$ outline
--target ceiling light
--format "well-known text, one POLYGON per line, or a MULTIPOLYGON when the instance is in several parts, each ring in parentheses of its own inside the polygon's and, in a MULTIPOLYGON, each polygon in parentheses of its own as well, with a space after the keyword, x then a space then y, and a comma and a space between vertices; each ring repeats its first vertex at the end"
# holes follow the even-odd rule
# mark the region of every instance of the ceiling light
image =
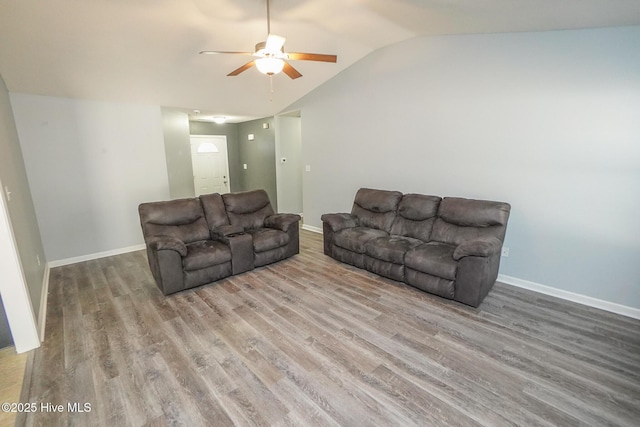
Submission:
POLYGON ((272 75, 280 73, 283 69, 284 65, 284 61, 282 59, 270 57, 266 57, 255 60, 255 64, 259 71, 264 74, 268 75, 272 75))
POLYGON ((212 121, 217 124, 221 124, 225 123, 226 119, 226 117, 222 116, 214 116, 213 118, 212 116, 212 121))

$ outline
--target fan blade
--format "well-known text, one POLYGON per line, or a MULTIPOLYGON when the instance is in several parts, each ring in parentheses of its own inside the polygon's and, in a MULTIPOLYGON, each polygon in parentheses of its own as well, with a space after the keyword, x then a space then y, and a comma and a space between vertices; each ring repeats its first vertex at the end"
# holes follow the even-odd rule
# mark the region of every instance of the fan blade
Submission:
POLYGON ((273 34, 269 34, 266 41, 265 50, 268 52, 280 52, 286 40, 285 37, 273 34))
POLYGON ((283 72, 292 79, 294 79, 298 78, 302 76, 302 74, 287 62, 284 62, 283 72))
POLYGON ((287 52, 288 59, 295 60, 306 60, 311 61, 330 62, 334 63, 337 62, 337 56, 335 55, 320 54, 308 53, 303 53, 287 52))
POLYGON ((249 61, 251 62, 245 64, 237 69, 228 74, 227 76, 236 76, 250 68, 254 66, 255 65, 255 61, 249 61))
POLYGON ((253 55, 253 52, 246 52, 226 51, 200 51, 199 54, 213 55, 218 54, 225 54, 244 55, 253 55))

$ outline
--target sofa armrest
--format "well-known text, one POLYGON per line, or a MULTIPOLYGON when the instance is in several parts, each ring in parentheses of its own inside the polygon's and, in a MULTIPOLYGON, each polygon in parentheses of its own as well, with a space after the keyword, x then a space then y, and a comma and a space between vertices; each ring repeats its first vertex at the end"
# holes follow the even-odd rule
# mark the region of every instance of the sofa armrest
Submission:
POLYGON ((297 224, 301 219, 300 215, 287 213, 280 214, 276 214, 266 217, 264 221, 264 227, 276 229, 286 232, 293 224, 297 224))
POLYGON ((332 231, 336 232, 346 228, 352 228, 358 225, 356 217, 350 214, 346 213, 332 213, 328 214, 322 214, 321 219, 324 223, 328 224, 332 231))
POLYGON ((171 236, 161 235, 151 237, 147 240, 147 244, 151 249, 155 251, 166 250, 172 250, 177 252, 183 257, 187 255, 187 250, 186 245, 182 241, 177 238, 171 236))
POLYGON ((467 256, 488 257, 499 253, 503 243, 498 239, 494 237, 490 237, 488 238, 480 238, 478 239, 465 241, 456 247, 453 254, 453 258, 457 261, 467 256))
POLYGON ((220 240, 230 236, 243 233, 244 231, 243 227, 236 225, 225 225, 217 227, 211 231, 211 237, 215 239, 220 240))

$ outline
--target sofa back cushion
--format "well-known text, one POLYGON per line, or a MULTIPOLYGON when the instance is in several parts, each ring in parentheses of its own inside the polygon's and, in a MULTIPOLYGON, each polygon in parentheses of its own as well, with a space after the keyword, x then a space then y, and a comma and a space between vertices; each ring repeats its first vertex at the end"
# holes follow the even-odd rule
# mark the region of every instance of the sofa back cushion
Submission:
POLYGON ((195 198, 166 201, 145 203, 139 205, 139 213, 143 232, 145 240, 151 237, 163 235, 174 237, 186 243, 209 239, 210 234, 200 200, 195 198))
POLYGON ((263 227, 265 218, 274 214, 269 198, 265 190, 260 189, 252 191, 224 194, 222 197, 230 224, 240 226, 246 230, 250 230, 263 227))
POLYGON ((426 242, 429 241, 432 229, 437 213, 441 198, 436 196, 423 195, 419 194, 405 194, 399 204, 396 216, 391 227, 391 234, 405 236, 419 239, 426 242))
POLYGON ((359 226, 377 229, 385 231, 389 234, 400 201, 402 198, 402 193, 395 191, 378 190, 362 188, 357 191, 352 209, 351 214, 357 217, 359 226))
POLYGON ((449 197, 443 199, 439 206, 437 218, 432 229, 431 240, 458 246, 463 241, 477 238, 496 237, 503 242, 505 236, 507 223, 510 212, 510 207, 508 203, 449 197))
POLYGON ((207 223, 210 230, 212 231, 221 226, 229 225, 229 222, 222 197, 219 193, 211 193, 213 194, 201 195, 200 198, 207 223))

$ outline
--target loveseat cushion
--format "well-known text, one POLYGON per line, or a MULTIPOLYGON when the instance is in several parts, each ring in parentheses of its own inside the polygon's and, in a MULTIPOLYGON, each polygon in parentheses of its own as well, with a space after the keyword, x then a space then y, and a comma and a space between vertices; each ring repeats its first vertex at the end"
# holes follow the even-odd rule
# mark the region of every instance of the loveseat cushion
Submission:
POLYGON ((183 267, 185 271, 191 271, 209 267, 231 261, 231 252, 228 246, 218 241, 207 240, 205 241, 195 242, 187 245, 187 255, 183 259, 183 267))
POLYGON ((223 194, 222 197, 230 224, 240 226, 247 230, 255 229, 263 227, 265 218, 274 214, 269 198, 265 190, 255 190, 244 192, 223 194))
POLYGON ((376 229, 364 227, 354 227, 345 229, 337 233, 335 233, 333 241, 336 246, 361 254, 365 253, 365 245, 371 240, 380 237, 388 236, 388 234, 384 231, 376 229))
POLYGON ((404 261, 406 267, 427 274, 450 280, 455 280, 458 263, 453 257, 456 246, 434 242, 430 242, 416 247, 410 250, 406 253, 404 261))
POLYGON ((287 245, 289 242, 289 237, 288 233, 279 230, 267 228, 259 228, 261 229, 250 230, 246 232, 252 235, 253 241, 253 248, 256 253, 263 252, 281 247, 287 245))
POLYGON ((379 190, 360 188, 356 194, 351 213, 357 218, 359 226, 382 230, 388 233, 391 231, 391 226, 396 215, 396 211, 399 203, 402 198, 402 193, 394 191, 379 190))
POLYGON ((195 198, 179 199, 169 201, 153 202, 140 204, 139 209, 139 213, 144 236, 147 241, 150 237, 163 235, 173 237, 187 243, 209 239, 209 231, 203 210, 199 199, 195 198))
POLYGON ((365 246, 365 254, 373 258, 397 264, 403 264, 406 252, 424 243, 423 241, 408 237, 392 235, 390 236, 379 237, 369 241, 365 246))

